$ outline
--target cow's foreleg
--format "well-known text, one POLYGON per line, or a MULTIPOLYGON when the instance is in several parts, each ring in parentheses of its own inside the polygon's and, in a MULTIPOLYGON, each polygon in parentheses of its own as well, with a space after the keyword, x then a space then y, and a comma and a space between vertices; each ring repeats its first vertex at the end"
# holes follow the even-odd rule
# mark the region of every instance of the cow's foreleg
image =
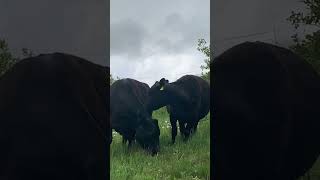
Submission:
POLYGON ((171 143, 174 144, 175 143, 175 139, 177 134, 177 126, 176 122, 177 124, 177 119, 176 119, 171 116, 170 115, 170 120, 172 131, 172 139, 171 143))
POLYGON ((179 120, 179 123, 180 133, 182 137, 185 137, 186 125, 187 124, 183 121, 179 120))

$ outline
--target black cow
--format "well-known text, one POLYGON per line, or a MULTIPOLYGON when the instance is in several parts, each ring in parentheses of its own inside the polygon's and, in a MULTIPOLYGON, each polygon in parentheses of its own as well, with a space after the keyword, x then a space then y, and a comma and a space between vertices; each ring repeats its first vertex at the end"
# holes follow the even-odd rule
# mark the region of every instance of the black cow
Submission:
POLYGON ((159 139, 160 131, 157 119, 151 119, 151 114, 147 113, 146 108, 146 103, 148 94, 149 86, 146 84, 129 78, 118 80, 113 83, 110 89, 111 121, 111 127, 121 134, 123 137, 123 142, 129 141, 129 148, 134 138, 145 149, 150 152, 154 155, 159 151, 159 139))
POLYGON ((320 145, 319 141, 320 135, 320 78, 316 71, 305 61, 287 49, 262 42, 245 42, 231 48, 213 60, 211 68, 213 88, 211 92, 213 97, 213 130, 213 157, 214 179, 225 180, 243 179, 252 180, 294 180, 308 171, 314 163, 320 153, 320 145))
POLYGON ((171 83, 163 78, 158 83, 158 81, 150 88, 149 93, 149 99, 147 107, 149 113, 166 105, 170 116, 170 120, 172 128, 172 144, 176 143, 175 142, 175 138, 177 134, 177 127, 176 123, 179 122, 180 132, 184 137, 184 140, 187 140, 190 134, 196 131, 199 120, 206 116, 208 114, 210 107, 210 87, 208 83, 200 77, 191 75, 185 75, 176 81, 171 83))
POLYGON ((108 140, 106 134, 109 129, 108 104, 106 97, 108 96, 108 78, 109 68, 97 65, 78 57, 61 53, 52 53, 29 58, 20 61, 11 69, 0 78, 0 179, 16 180, 29 179, 44 179, 48 180, 67 179, 77 179, 81 180, 96 179, 108 179, 108 140))

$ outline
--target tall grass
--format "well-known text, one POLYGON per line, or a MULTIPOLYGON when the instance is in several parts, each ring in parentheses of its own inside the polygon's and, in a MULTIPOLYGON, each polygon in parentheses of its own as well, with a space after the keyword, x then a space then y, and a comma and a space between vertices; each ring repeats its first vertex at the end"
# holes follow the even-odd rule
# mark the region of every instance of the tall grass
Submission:
POLYGON ((171 128, 168 115, 164 107, 153 113, 154 118, 158 119, 161 133, 160 138, 160 150, 159 154, 153 157, 147 154, 140 148, 138 144, 133 145, 132 149, 128 149, 127 146, 123 145, 121 141, 121 136, 117 133, 113 131, 113 141, 111 145, 111 159, 110 163, 111 167, 111 180, 120 180, 131 179, 135 180, 172 179, 182 179, 186 180, 209 179, 210 169, 210 115, 209 115, 199 122, 198 129, 195 135, 187 142, 183 142, 179 132, 174 145, 170 145, 171 139, 171 128))
POLYGON ((312 168, 302 177, 298 178, 298 180, 320 180, 320 156, 314 164, 312 168))

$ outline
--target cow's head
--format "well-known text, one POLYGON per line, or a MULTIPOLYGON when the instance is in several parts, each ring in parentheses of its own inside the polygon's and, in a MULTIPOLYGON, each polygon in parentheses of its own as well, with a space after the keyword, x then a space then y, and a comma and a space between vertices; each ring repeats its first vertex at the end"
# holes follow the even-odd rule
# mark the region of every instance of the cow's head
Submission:
POLYGON ((148 95, 148 99, 147 108, 149 113, 164 106, 166 101, 165 97, 165 93, 163 90, 164 86, 170 82, 164 78, 163 77, 160 81, 156 81, 154 85, 153 84, 149 90, 148 95))
POLYGON ((144 120, 140 121, 138 128, 136 130, 136 134, 135 138, 136 140, 142 147, 144 149, 153 155, 157 154, 158 153, 160 149, 159 142, 160 131, 158 123, 158 120, 154 119, 150 119, 152 118, 149 116, 144 120))
POLYGON ((170 82, 166 79, 164 78, 162 78, 159 82, 161 87, 162 87, 166 84, 170 82))

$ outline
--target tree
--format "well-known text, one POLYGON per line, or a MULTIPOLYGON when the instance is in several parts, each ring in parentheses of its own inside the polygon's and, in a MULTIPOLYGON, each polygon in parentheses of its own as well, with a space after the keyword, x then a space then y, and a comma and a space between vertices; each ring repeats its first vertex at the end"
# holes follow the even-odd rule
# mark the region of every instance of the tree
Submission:
MULTIPOLYGON (((0 39, 0 76, 1 76, 5 73, 12 67, 13 67, 15 63, 19 61, 21 58, 13 56, 9 49, 8 44, 4 39, 0 39)), ((23 58, 25 58, 34 56, 34 53, 30 50, 26 48, 22 48, 22 54, 23 58)))
MULTIPOLYGON (((299 39, 298 34, 296 33, 292 36, 294 43, 294 45, 290 47, 292 50, 301 56, 314 66, 316 70, 320 72, 320 30, 318 30, 310 34, 305 35, 303 39, 299 39)), ((299 29, 301 25, 310 26, 316 27, 317 29, 320 28, 320 0, 303 0, 302 2, 306 7, 307 11, 305 13, 292 11, 290 16, 286 19, 293 25, 295 29, 299 29)))
POLYGON ((112 85, 115 80, 114 79, 112 76, 112 74, 110 74, 110 85, 112 85))
POLYGON ((0 76, 1 76, 6 72, 16 63, 18 59, 14 57, 13 56, 10 52, 9 49, 8 45, 6 41, 2 39, 0 39, 0 76))
POLYGON ((197 50, 201 52, 205 55, 206 58, 204 59, 205 65, 201 65, 200 67, 202 71, 202 73, 201 77, 206 80, 210 82, 210 61, 211 63, 210 58, 210 45, 207 45, 207 42, 203 39, 198 39, 198 45, 197 50))
POLYGON ((114 79, 111 73, 110 74, 110 85, 111 85, 116 81, 121 79, 117 76, 116 79, 115 77, 114 79))

